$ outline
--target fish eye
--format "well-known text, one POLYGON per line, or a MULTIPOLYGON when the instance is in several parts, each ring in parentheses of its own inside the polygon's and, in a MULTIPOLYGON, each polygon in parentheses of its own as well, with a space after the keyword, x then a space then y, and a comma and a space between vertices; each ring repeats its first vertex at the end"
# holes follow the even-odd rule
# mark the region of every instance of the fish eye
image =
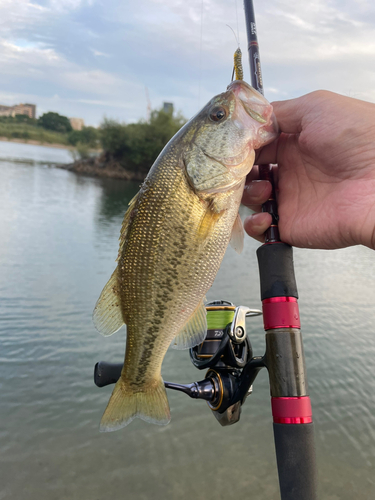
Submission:
POLYGON ((211 120, 216 122, 221 121, 227 116, 227 111, 221 106, 217 106, 219 107, 214 107, 211 111, 209 116, 211 120))

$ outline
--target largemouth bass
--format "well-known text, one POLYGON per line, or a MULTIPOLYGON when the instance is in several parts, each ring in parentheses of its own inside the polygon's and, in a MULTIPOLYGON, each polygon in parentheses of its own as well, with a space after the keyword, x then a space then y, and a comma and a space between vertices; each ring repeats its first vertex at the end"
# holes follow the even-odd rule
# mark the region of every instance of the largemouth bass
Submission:
POLYGON ((273 140, 277 134, 272 108, 265 98, 243 81, 235 81, 228 87, 227 91, 215 97, 173 137, 157 158, 138 193, 130 203, 122 225, 117 267, 99 297, 93 316, 95 327, 104 335, 111 335, 125 323, 127 327, 126 352, 124 366, 101 421, 100 431, 113 431, 125 426, 136 417, 152 423, 167 424, 170 420, 170 410, 161 374, 162 361, 170 344, 177 349, 188 348, 203 342, 207 328, 204 297, 214 280, 230 239, 237 251, 241 251, 243 243, 243 228, 238 212, 246 176, 252 168, 255 156, 254 150, 273 140))

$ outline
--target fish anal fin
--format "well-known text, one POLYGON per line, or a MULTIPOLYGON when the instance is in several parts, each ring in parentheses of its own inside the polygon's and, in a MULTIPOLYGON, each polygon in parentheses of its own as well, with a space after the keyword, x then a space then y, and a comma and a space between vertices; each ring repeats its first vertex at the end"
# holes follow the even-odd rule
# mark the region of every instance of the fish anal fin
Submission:
POLYGON ((100 432, 108 432, 115 431, 129 424, 133 419, 137 417, 149 423, 161 425, 167 425, 170 421, 170 410, 165 388, 162 378, 135 391, 121 377, 116 384, 106 409, 101 420, 100 427, 100 432))
POLYGON ((96 328, 103 336, 110 336, 121 328, 124 324, 121 307, 121 302, 117 277, 117 267, 111 277, 103 289, 94 309, 93 316, 93 321, 96 328))
POLYGON ((192 315, 189 320, 174 339, 171 344, 172 348, 181 350, 190 348, 203 342, 207 334, 207 328, 206 309, 203 300, 192 315))
POLYGON ((238 254, 241 254, 244 244, 244 230, 242 221, 240 216, 239 213, 238 213, 232 229, 230 244, 238 254))

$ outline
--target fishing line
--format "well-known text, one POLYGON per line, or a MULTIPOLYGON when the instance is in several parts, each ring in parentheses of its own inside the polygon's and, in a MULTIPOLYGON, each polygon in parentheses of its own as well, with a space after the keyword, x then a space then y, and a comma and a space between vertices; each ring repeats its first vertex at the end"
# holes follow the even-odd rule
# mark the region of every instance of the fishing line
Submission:
POLYGON ((225 25, 229 28, 230 28, 231 32, 232 31, 237 43, 239 49, 240 46, 239 39, 236 34, 232 27, 228 24, 225 25))
POLYGON ((237 33, 237 37, 238 47, 240 47, 240 45, 239 38, 240 40, 239 33, 239 22, 238 15, 237 0, 235 0, 236 17, 237 33))
POLYGON ((225 326, 232 322, 234 315, 234 310, 207 310, 207 326, 208 330, 222 329, 224 324, 225 326))
POLYGON ((231 26, 227 24, 226 26, 230 28, 233 33, 235 38, 238 45, 238 47, 234 54, 234 66, 233 68, 231 81, 233 81, 235 76, 236 81, 237 80, 243 80, 243 76, 242 57, 242 53, 240 47, 239 39, 237 38, 236 34, 231 26))
POLYGON ((200 42, 199 63, 199 80, 198 101, 198 109, 200 109, 201 97, 201 93, 202 73, 202 56, 203 36, 203 10, 204 0, 201 0, 201 21, 200 38, 200 42))

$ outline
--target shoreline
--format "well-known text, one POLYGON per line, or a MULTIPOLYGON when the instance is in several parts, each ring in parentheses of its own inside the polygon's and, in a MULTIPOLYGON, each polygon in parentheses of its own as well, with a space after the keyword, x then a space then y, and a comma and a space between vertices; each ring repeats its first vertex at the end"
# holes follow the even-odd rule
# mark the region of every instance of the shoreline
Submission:
POLYGON ((33 145, 47 147, 63 149, 69 150, 73 150, 76 148, 75 147, 71 145, 67 145, 56 143, 50 143, 34 140, 29 140, 17 138, 14 138, 0 137, 0 141, 3 142, 9 142, 16 143, 33 145))
POLYGON ((127 170, 118 162, 110 157, 104 152, 97 156, 89 158, 77 160, 69 164, 55 165, 59 168, 74 172, 79 175, 87 175, 95 177, 103 177, 126 180, 127 181, 139 181, 143 182, 148 172, 133 171, 127 170))
MULTIPOLYGON (((147 172, 131 171, 123 167, 116 161, 108 157, 106 153, 102 151, 94 151, 99 153, 93 157, 77 160, 67 164, 56 164, 54 167, 74 172, 79 175, 87 175, 93 177, 102 177, 126 180, 127 181, 143 181, 147 174, 147 172)), ((22 144, 28 144, 38 146, 62 149, 74 151, 76 147, 61 144, 49 143, 33 140, 28 140, 17 138, 10 139, 5 137, 0 137, 0 142, 8 142, 22 144)))

